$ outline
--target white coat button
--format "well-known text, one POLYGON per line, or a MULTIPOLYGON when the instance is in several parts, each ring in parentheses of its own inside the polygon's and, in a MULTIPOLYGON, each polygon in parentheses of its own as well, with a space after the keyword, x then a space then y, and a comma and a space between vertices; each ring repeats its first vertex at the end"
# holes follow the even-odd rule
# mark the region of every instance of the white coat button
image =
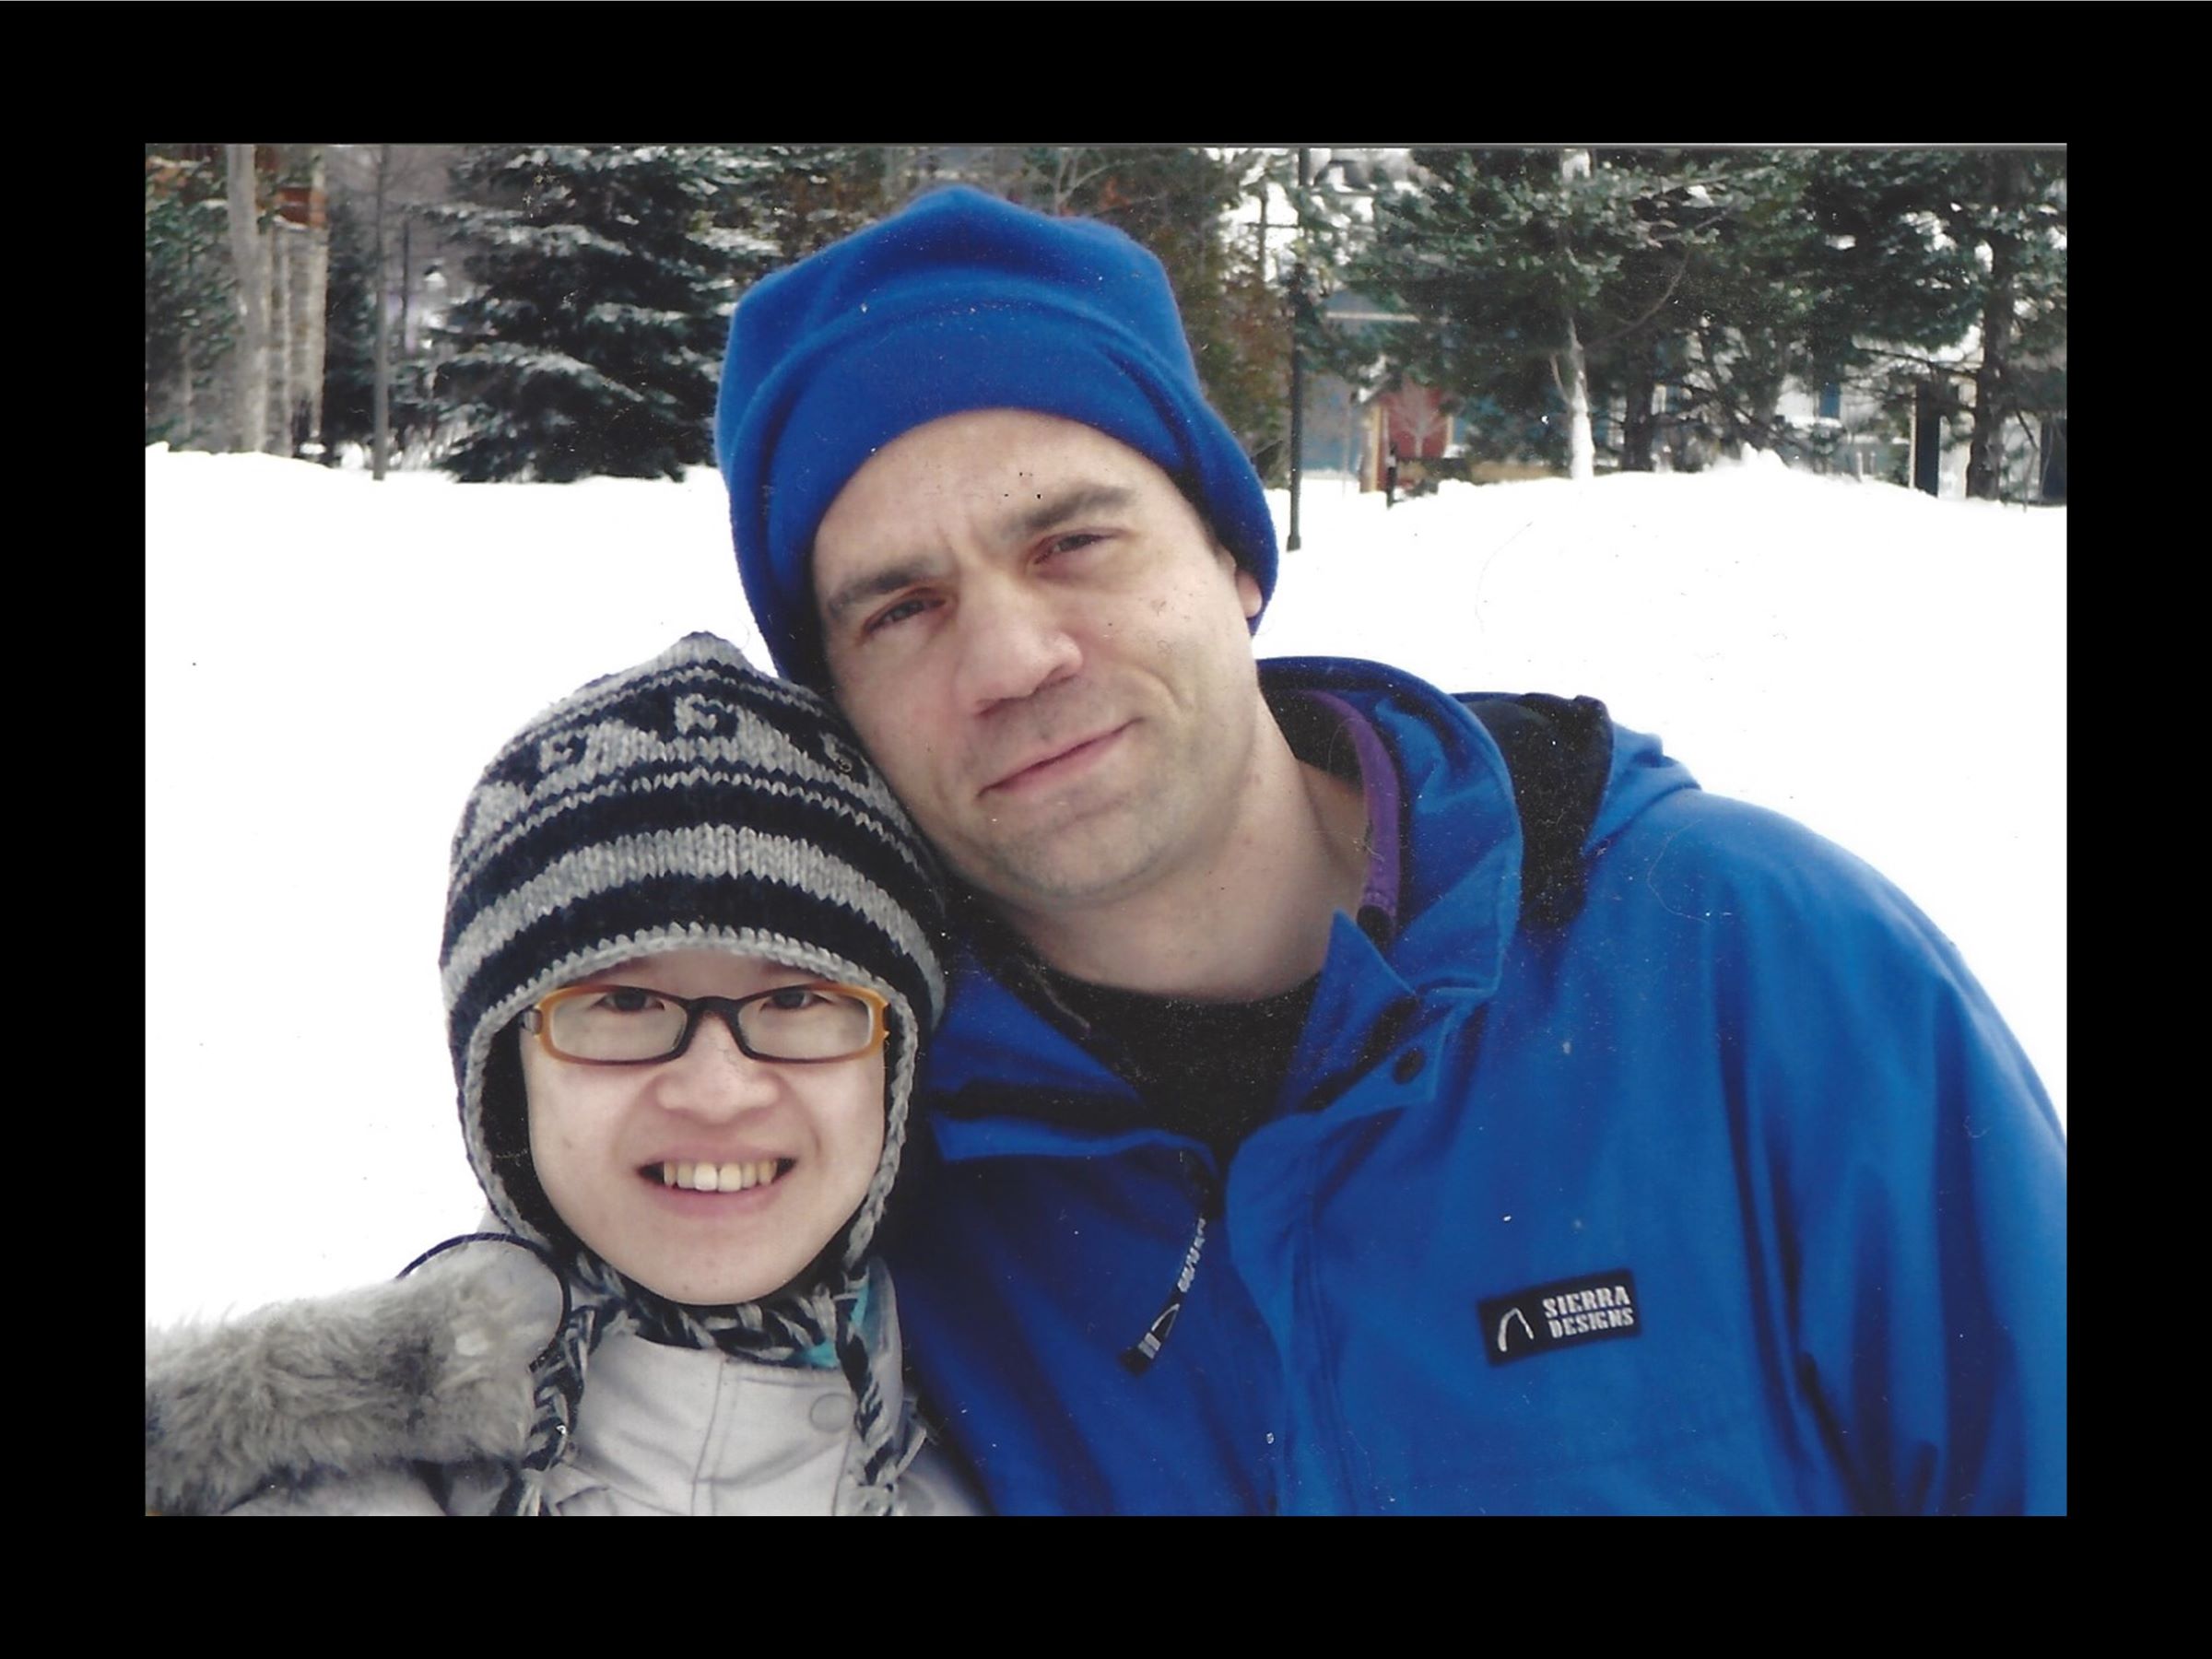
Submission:
POLYGON ((827 1433, 848 1430, 852 1424, 852 1405, 849 1395, 841 1393, 819 1394, 812 1404, 809 1414, 811 1423, 818 1430, 827 1433))

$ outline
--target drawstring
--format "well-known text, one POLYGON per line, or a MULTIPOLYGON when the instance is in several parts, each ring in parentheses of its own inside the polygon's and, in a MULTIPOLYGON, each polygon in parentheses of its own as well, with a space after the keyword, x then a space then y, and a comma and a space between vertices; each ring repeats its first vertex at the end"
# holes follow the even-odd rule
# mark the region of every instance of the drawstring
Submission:
POLYGON ((483 1241, 503 1243, 524 1248, 538 1257, 554 1274, 561 1293, 561 1312, 553 1335, 533 1359, 530 1366, 534 1371, 557 1347, 573 1310, 569 1277, 560 1264, 549 1250, 529 1240, 510 1233, 475 1232, 453 1237, 430 1247, 404 1266, 395 1277, 395 1281, 404 1279, 429 1260, 448 1251, 471 1242, 483 1241))

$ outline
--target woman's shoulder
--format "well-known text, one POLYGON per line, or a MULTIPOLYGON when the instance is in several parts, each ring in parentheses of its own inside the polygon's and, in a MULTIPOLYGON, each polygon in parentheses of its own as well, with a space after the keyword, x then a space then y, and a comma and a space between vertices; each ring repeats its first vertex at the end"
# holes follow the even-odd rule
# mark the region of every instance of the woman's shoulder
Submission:
POLYGON ((521 1450, 531 1417, 529 1363, 559 1323, 558 1285, 523 1252, 488 1247, 443 1257, 406 1279, 332 1296, 277 1304, 233 1321, 147 1331, 146 1500, 148 1513, 448 1512, 417 1468, 459 1468, 512 1459, 521 1450))

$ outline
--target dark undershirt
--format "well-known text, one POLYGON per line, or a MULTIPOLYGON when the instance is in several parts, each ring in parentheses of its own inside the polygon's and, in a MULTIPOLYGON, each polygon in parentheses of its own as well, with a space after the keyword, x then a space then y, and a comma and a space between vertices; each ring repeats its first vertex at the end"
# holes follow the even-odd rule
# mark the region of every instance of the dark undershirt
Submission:
MULTIPOLYGON (((1032 961, 1031 967, 1053 999, 1091 1030, 1090 1046, 1106 1056, 1142 1096, 1151 1123, 1209 1144, 1223 1163, 1250 1131, 1271 1117, 1318 985, 1318 974, 1286 992, 1249 1003, 1204 1003, 1091 984, 1032 961)), ((1396 777, 1371 725, 1347 704, 1323 694, 1292 694, 1275 703, 1277 718, 1297 758, 1361 787, 1367 804, 1369 871, 1358 922, 1373 936, 1386 937, 1394 926, 1400 861, 1396 777)))
POLYGON ((1201 1003, 1088 984, 1041 965, 1039 972, 1055 998, 1113 1045, 1118 1069, 1144 1098, 1149 1119, 1159 1126, 1208 1143, 1223 1161, 1252 1128, 1270 1116, 1317 986, 1318 975, 1284 993, 1252 1003, 1201 1003))

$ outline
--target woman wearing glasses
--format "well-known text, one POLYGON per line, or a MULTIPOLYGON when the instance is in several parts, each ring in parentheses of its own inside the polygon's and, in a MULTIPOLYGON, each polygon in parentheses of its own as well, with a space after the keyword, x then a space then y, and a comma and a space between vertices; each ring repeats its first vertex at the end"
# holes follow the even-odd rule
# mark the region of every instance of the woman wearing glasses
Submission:
POLYGON ((148 1340, 147 1509, 166 1512, 829 1513, 973 1512, 976 1500, 925 1439, 902 1389, 893 1290, 870 1251, 898 1171, 919 1042, 942 1009, 938 900, 927 854, 888 790, 812 694, 753 670, 727 642, 696 633, 641 667, 593 682, 542 714, 500 751, 473 793, 454 841, 441 967, 464 1139, 497 1227, 434 1249, 395 1284, 148 1340))

